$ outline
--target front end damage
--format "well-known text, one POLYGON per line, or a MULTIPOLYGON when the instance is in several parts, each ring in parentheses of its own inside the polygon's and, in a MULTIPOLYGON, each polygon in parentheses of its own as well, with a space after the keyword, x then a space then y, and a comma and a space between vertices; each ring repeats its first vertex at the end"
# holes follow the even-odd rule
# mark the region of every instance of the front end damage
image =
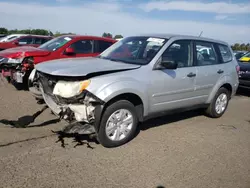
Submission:
POLYGON ((24 83, 26 78, 29 74, 33 68, 33 58, 29 57, 31 58, 25 58, 24 60, 20 60, 20 62, 11 62, 10 63, 9 58, 4 58, 4 61, 0 63, 0 69, 3 77, 5 77, 10 83, 10 81, 18 83, 24 83))
MULTIPOLYGON (((60 78, 54 76, 46 75, 41 73, 37 73, 38 75, 37 81, 39 84, 39 90, 41 91, 43 98, 45 102, 55 115, 59 116, 61 120, 62 119, 70 123, 76 122, 91 125, 91 128, 96 132, 98 131, 100 118, 101 118, 101 114, 104 103, 101 99, 98 98, 89 91, 85 90, 77 96, 70 98, 63 98, 59 96, 53 94, 53 90, 57 82, 60 78)), ((90 132, 92 131, 86 130, 90 132)))

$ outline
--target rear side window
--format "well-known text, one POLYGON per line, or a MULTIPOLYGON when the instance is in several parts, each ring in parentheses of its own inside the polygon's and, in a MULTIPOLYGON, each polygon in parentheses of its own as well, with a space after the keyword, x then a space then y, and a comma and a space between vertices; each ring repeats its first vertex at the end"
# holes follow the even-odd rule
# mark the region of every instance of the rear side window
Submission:
POLYGON ((50 38, 42 38, 42 44, 47 42, 48 41, 52 39, 50 38))
POLYGON ((32 44, 33 42, 33 38, 31 37, 24 37, 18 40, 19 44, 24 44, 22 45, 27 44, 32 44))
POLYGON ((43 38, 35 38, 35 44, 42 44, 43 38))
POLYGON ((220 43, 218 46, 222 59, 223 62, 226 63, 232 61, 233 58, 230 50, 228 46, 224 45, 220 45, 220 43))
POLYGON ((98 43, 97 53, 98 52, 102 53, 100 52, 102 52, 112 45, 113 43, 105 41, 103 41, 99 40, 98 43))
POLYGON ((44 38, 37 38, 39 37, 35 38, 35 44, 42 44, 48 41, 50 39, 44 38))
POLYGON ((196 57, 197 66, 199 66, 214 65, 219 64, 218 58, 217 58, 213 44, 208 42, 196 42, 196 57))

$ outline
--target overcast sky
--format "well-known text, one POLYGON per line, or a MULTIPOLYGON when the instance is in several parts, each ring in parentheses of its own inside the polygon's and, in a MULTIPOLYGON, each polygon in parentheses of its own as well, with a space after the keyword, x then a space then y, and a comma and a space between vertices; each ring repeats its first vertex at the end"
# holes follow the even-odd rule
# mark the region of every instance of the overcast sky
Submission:
POLYGON ((125 36, 146 33, 172 33, 194 35, 198 35, 203 30, 203 36, 223 40, 230 43, 239 42, 250 43, 250 0, 188 0, 157 0, 153 1, 143 0, 58 0, 0 0, 0 27, 5 27, 9 29, 42 28, 50 30, 53 32, 57 31, 64 32, 73 32, 79 34, 100 35, 104 32, 109 32, 113 34, 121 34, 125 36))

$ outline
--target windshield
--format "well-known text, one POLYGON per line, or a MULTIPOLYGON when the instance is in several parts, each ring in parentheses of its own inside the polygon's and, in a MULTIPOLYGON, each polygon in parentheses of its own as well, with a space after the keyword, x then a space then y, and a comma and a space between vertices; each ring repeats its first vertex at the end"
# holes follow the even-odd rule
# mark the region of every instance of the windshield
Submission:
POLYGON ((65 45, 67 43, 72 40, 72 37, 67 37, 63 36, 65 37, 58 37, 48 41, 37 48, 42 49, 50 51, 54 51, 65 45))
POLYGON ((237 58, 235 59, 240 59, 245 53, 246 52, 236 52, 235 57, 237 58))
POLYGON ((109 59, 113 61, 120 61, 126 63, 138 64, 143 65, 147 64, 151 61, 161 48, 166 42, 166 39, 150 37, 128 37, 121 40, 110 47, 97 57, 107 59, 109 59))
POLYGON ((250 52, 249 52, 242 57, 250 57, 250 52))

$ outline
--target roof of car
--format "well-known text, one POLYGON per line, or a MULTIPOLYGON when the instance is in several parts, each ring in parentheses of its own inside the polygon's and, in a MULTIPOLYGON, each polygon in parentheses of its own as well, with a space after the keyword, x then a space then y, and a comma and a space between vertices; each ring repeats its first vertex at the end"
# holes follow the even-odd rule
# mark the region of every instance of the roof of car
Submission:
POLYGON ((156 37, 159 38, 163 38, 168 39, 176 37, 179 39, 184 39, 197 40, 201 40, 210 42, 219 43, 227 45, 229 44, 223 41, 209 38, 196 36, 188 35, 172 34, 142 34, 138 36, 156 37))
POLYGON ((67 35, 62 35, 59 37, 65 37, 80 38, 92 38, 106 40, 113 41, 117 41, 115 39, 106 37, 95 36, 89 35, 69 35, 65 34, 67 35))
POLYGON ((53 37, 51 36, 42 35, 28 34, 23 35, 26 36, 38 37, 51 38, 53 37))

